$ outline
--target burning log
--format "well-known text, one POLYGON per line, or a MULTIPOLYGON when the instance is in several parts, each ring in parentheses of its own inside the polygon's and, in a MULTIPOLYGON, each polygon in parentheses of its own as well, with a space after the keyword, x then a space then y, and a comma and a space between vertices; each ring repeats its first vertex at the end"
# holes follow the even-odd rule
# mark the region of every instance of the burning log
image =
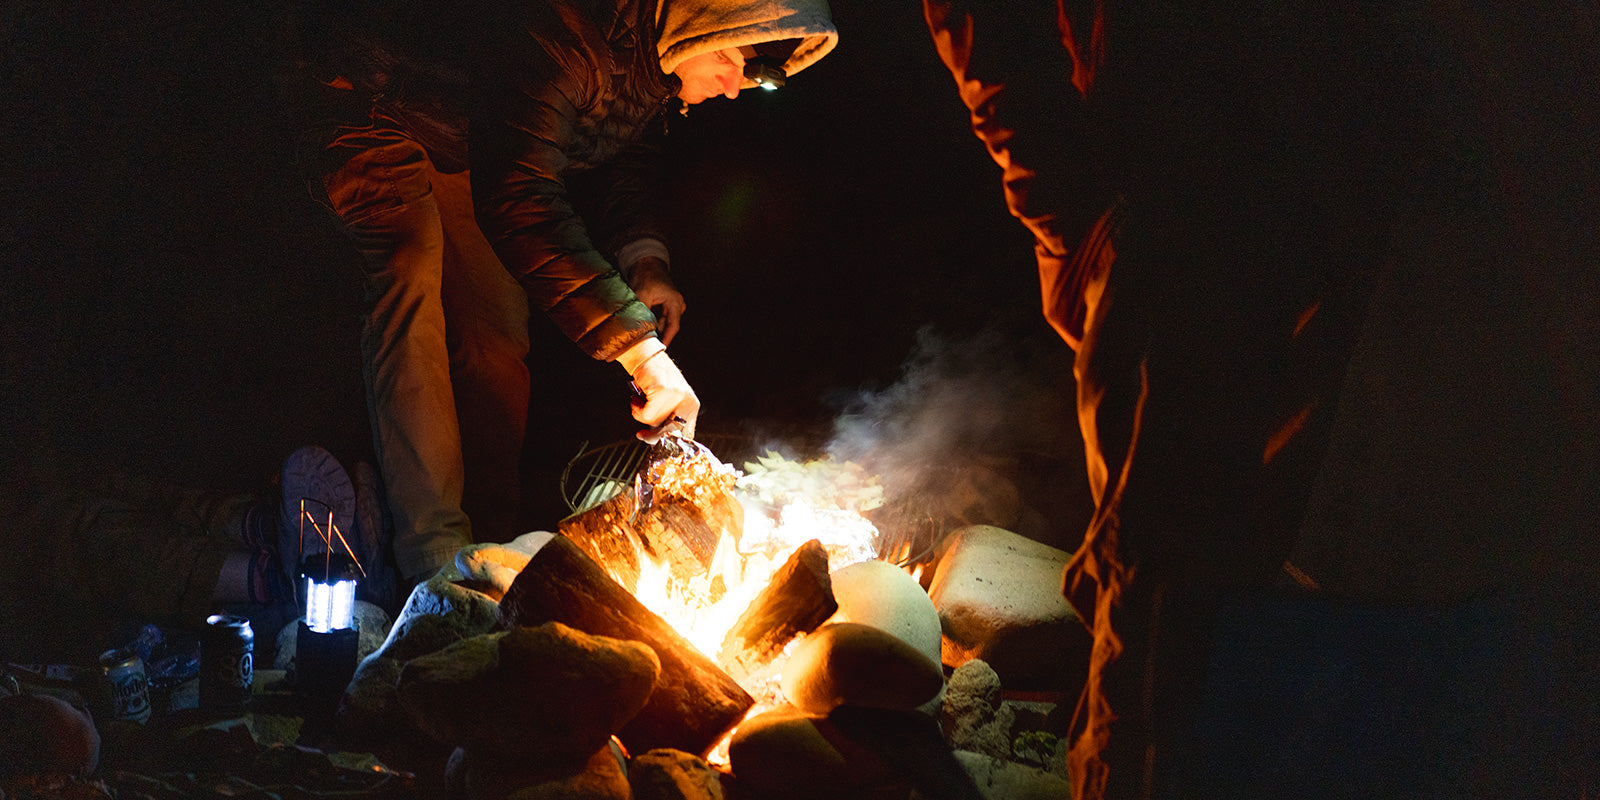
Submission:
POLYGON ((702 446, 681 437, 668 437, 655 446, 632 486, 589 509, 560 521, 559 531, 581 547, 590 556, 611 570, 629 591, 635 590, 640 570, 639 553, 668 566, 674 579, 684 581, 708 572, 722 536, 738 537, 743 525, 743 509, 733 492, 735 474, 702 446))
POLYGON ((535 626, 554 620, 591 634, 642 642, 654 648, 662 666, 659 679, 643 709, 616 734, 631 751, 640 753, 659 748, 672 748, 704 756, 728 730, 738 723, 755 702, 737 682, 694 648, 667 623, 642 605, 630 592, 605 573, 598 564, 569 539, 557 535, 538 552, 518 576, 500 603, 499 614, 502 626, 535 626))
POLYGON ((785 645, 798 635, 815 630, 839 608, 831 590, 828 554, 819 540, 813 539, 800 546, 742 614, 723 640, 717 661, 737 679, 742 680, 772 662, 782 651, 785 645))
POLYGON ((561 520, 558 525, 559 532, 591 558, 605 567, 630 592, 636 589, 640 573, 639 554, 642 548, 630 524, 636 505, 632 489, 625 489, 602 503, 561 520))

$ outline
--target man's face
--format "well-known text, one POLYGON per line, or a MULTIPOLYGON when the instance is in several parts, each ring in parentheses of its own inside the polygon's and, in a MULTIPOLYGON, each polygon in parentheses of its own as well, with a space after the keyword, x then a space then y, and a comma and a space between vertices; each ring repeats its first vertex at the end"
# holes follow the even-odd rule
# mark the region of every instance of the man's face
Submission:
POLYGON ((732 99, 737 96, 743 81, 744 58, 736 47, 696 55, 681 62, 674 70, 683 85, 677 95, 687 104, 697 104, 712 97, 720 95, 732 99))

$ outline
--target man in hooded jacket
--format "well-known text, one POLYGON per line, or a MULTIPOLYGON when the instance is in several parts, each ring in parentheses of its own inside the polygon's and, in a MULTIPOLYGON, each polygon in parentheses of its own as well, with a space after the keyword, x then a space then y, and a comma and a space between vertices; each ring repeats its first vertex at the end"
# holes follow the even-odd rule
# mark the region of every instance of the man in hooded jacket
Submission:
POLYGON ((749 88, 744 62, 763 57, 791 76, 827 54, 838 40, 825 0, 750 3, 725 0, 494 0, 446 8, 428 0, 376 0, 370 3, 318 4, 300 20, 300 36, 325 118, 304 143, 316 195, 324 198, 364 257, 367 313, 361 339, 370 418, 392 522, 398 572, 414 582, 439 568, 471 541, 514 536, 518 472, 530 389, 526 363, 530 301, 591 358, 620 363, 646 398, 633 417, 650 427, 681 417, 692 432, 699 401, 666 352, 686 305, 669 277, 665 237, 656 213, 659 195, 657 167, 669 109, 749 88))

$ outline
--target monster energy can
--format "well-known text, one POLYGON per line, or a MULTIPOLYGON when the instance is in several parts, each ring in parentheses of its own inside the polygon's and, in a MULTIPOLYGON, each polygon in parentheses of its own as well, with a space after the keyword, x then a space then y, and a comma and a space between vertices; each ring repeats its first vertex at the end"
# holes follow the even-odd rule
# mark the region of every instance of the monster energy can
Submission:
POLYGON ((137 651, 131 647, 106 651, 99 658, 109 696, 111 717, 143 724, 149 719, 151 711, 145 665, 137 651))
POLYGON ((218 614, 208 617, 201 645, 200 686, 200 706, 204 709, 237 710, 247 705, 251 697, 253 680, 253 630, 248 619, 241 616, 218 614))

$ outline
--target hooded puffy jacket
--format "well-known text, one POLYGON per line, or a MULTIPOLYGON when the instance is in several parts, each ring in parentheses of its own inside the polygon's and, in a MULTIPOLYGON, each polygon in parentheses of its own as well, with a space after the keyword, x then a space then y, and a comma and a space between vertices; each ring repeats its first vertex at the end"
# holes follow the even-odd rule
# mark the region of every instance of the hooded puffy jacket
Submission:
POLYGON ((661 196, 657 169, 667 110, 681 84, 669 71, 687 57, 710 50, 789 38, 802 40, 784 66, 791 75, 825 55, 837 41, 824 0, 733 2, 720 0, 640 0, 487 0, 443 10, 437 0, 370 0, 359 9, 323 7, 303 29, 320 32, 312 44, 313 62, 373 94, 378 105, 403 122, 443 171, 470 167, 478 223, 503 263, 521 280, 533 302, 588 354, 606 361, 653 333, 654 317, 634 296, 612 264, 619 249, 643 238, 666 240, 656 214, 661 196), (573 200, 580 196, 587 202, 581 215, 573 200))

